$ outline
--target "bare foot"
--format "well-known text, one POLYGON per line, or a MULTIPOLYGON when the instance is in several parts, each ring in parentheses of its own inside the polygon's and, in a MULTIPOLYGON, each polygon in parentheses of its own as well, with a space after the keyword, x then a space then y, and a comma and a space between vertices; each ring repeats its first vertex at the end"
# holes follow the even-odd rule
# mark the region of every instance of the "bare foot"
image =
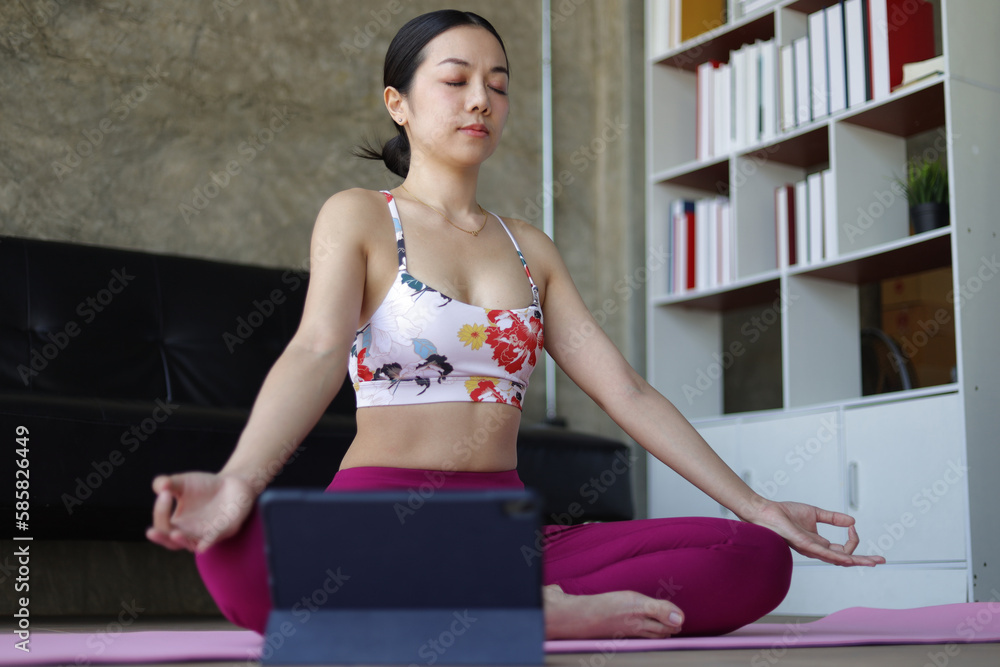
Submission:
POLYGON ((654 599, 633 591, 618 591, 595 595, 567 595, 557 584, 543 587, 546 639, 622 638, 627 637, 650 638, 663 638, 680 632, 683 621, 683 614, 677 606, 665 600, 654 599))

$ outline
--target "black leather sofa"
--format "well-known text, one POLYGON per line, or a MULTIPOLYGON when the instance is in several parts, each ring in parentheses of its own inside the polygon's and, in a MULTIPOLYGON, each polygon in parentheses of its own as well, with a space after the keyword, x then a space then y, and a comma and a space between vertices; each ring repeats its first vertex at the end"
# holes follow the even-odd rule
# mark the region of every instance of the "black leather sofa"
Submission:
MULTIPOLYGON (((0 236, 0 444, 5 444, 4 479, 13 480, 23 451, 28 461, 28 519, 25 534, 37 539, 144 540, 154 498, 150 484, 155 475, 190 470, 218 471, 231 454, 264 378, 298 326, 308 282, 308 273, 106 247, 0 236)), ((523 424, 517 439, 520 477, 545 497, 545 523, 578 523, 591 520, 617 520, 633 518, 630 449, 623 443, 554 426, 523 424)), ((326 487, 355 434, 354 399, 351 383, 347 382, 271 487, 326 487)), ((18 509, 13 493, 0 500, 7 517, 18 509)))

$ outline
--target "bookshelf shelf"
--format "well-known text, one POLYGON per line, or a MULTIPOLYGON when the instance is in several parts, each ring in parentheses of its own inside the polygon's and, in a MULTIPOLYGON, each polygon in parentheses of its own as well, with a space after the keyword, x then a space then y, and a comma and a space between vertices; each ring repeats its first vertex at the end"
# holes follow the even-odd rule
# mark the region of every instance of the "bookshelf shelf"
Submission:
POLYGON ((936 77, 897 91, 880 103, 872 104, 853 113, 844 114, 839 120, 901 137, 906 137, 944 126, 946 121, 945 112, 945 98, 943 77, 936 77))
POLYGON ((716 311, 720 311, 772 302, 779 293, 779 271, 774 271, 740 280, 714 289, 657 297, 653 303, 659 306, 674 305, 716 311))
POLYGON ((905 238, 817 264, 804 267, 791 267, 789 273, 793 275, 803 275, 859 285, 902 275, 949 266, 951 262, 951 227, 945 227, 905 238))
MULTIPOLYGON (((995 320, 1000 304, 994 256, 1000 254, 1000 217, 995 215, 1000 155, 1000 84, 990 63, 1000 61, 1000 44, 989 28, 1000 24, 1000 3, 934 0, 784 0, 740 16, 744 1, 728 0, 728 22, 673 49, 647 56, 647 175, 646 242, 650 248, 691 243, 668 231, 681 201, 727 196, 734 237, 731 244, 708 248, 735 258, 730 281, 710 288, 669 293, 678 275, 650 284, 647 299, 647 375, 649 382, 681 411, 734 470, 756 480, 774 479, 775 471, 787 472, 790 482, 765 497, 808 502, 855 515, 862 540, 875 545, 925 485, 941 477, 949 459, 968 466, 968 474, 949 490, 948 511, 933 509, 883 556, 906 567, 877 569, 863 580, 844 571, 797 560, 792 592, 776 613, 825 614, 846 606, 905 607, 985 600, 1000 587, 1000 540, 993 513, 1000 504, 997 393, 1000 358, 996 351, 995 320), (799 97, 786 97, 789 49, 811 40, 817 11, 827 20, 842 4, 847 80, 851 75, 847 5, 884 3, 889 16, 932 5, 934 56, 944 56, 943 72, 875 96, 870 87, 825 115, 811 96, 803 119, 799 97), (951 225, 919 234, 911 233, 908 204, 897 182, 913 159, 939 159, 948 172, 951 225), (758 97, 737 94, 735 69, 756 58, 777 68, 776 109, 765 109, 764 76, 756 81, 758 97), (835 435, 812 465, 792 475, 786 460, 831 422, 835 435), (778 224, 779 213, 805 200, 822 203, 820 231, 796 226, 817 211, 801 208, 778 224), (798 262, 778 261, 792 243, 811 242, 795 247, 798 262), (852 506, 847 489, 857 483, 863 505, 852 506), (786 130, 791 98, 799 122, 786 130), (698 68, 712 59, 731 68, 698 68), (699 88, 699 76, 716 86, 699 88)), ((650 516, 720 515, 720 508, 654 458, 649 460, 650 516)), ((872 46, 866 43, 861 71, 873 76, 872 46)), ((745 93, 755 85, 752 70, 740 69, 745 93)), ((927 37, 930 14, 924 13, 921 36, 927 37)), ((840 532, 820 533, 842 543, 840 532)), ((916 23, 889 26, 907 31, 916 23)))

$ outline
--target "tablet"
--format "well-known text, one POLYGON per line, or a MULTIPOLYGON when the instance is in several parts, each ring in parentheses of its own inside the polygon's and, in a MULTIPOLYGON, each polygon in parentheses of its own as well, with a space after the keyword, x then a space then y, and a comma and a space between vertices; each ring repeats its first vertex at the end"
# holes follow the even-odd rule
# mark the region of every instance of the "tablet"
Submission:
POLYGON ((543 665, 542 565, 539 556, 541 499, 531 490, 436 491, 427 497, 401 491, 325 492, 320 489, 267 489, 259 498, 272 604, 260 660, 262 664, 482 664, 543 665))

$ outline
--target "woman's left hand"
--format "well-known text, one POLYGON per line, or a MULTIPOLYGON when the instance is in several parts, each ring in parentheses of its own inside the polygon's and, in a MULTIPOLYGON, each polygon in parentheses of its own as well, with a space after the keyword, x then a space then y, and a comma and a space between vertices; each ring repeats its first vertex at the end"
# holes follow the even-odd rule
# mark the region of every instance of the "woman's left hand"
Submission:
POLYGON ((887 562, 883 556, 852 555, 860 540, 854 526, 854 518, 846 514, 822 509, 806 504, 794 502, 777 502, 771 501, 758 508, 752 517, 747 517, 745 521, 769 528, 783 537, 792 549, 806 556, 839 566, 873 566, 887 562), (817 523, 823 523, 848 528, 848 540, 844 545, 832 543, 817 533, 817 523))

